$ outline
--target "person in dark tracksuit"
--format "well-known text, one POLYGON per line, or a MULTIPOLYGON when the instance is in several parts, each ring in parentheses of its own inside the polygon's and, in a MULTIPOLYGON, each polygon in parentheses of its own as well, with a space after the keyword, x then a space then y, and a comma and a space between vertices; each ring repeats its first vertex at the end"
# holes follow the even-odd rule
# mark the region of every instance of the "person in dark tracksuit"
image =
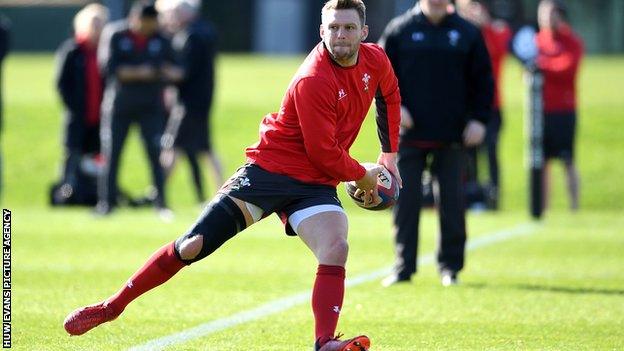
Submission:
POLYGON ((504 20, 492 18, 490 11, 491 7, 483 0, 457 0, 456 4, 458 12, 462 17, 479 27, 484 38, 490 57, 495 85, 492 117, 486 127, 486 133, 484 143, 473 154, 468 161, 473 163, 472 167, 474 174, 474 179, 478 185, 477 158, 477 153, 486 152, 488 165, 489 181, 485 189, 485 199, 488 209, 494 210, 498 209, 500 191, 498 150, 499 138, 503 121, 501 85, 504 62, 509 50, 509 44, 513 34, 509 25, 504 20))
POLYGON ((582 40, 574 31, 568 21, 566 6, 561 0, 541 0, 538 7, 538 21, 540 29, 536 39, 538 54, 536 62, 537 68, 543 73, 544 79, 543 95, 544 107, 544 127, 543 146, 545 162, 543 177, 543 203, 544 209, 548 208, 550 188, 550 172, 552 161, 557 158, 563 162, 571 210, 576 211, 579 207, 580 176, 576 166, 574 154, 574 146, 577 124, 577 97, 576 88, 578 75, 584 51, 584 45, 582 40))
POLYGON ((101 144, 106 163, 105 169, 98 185, 98 205, 95 211, 100 214, 109 214, 116 204, 117 190, 117 175, 121 151, 130 126, 134 121, 140 125, 143 141, 147 151, 156 192, 155 205, 161 215, 168 217, 170 213, 166 206, 164 190, 164 173, 159 163, 160 141, 164 128, 165 120, 165 112, 163 98, 163 89, 166 84, 180 80, 183 72, 177 65, 170 43, 158 30, 157 10, 150 3, 138 2, 132 6, 127 20, 107 25, 103 32, 98 55, 99 64, 106 81, 106 87, 102 109, 101 144))
POLYGON ((99 129, 100 125, 100 111, 103 92, 103 82, 97 64, 97 47, 102 29, 107 21, 108 17, 108 10, 104 6, 97 4, 91 4, 86 6, 75 15, 74 22, 74 36, 62 43, 57 52, 57 61, 56 84, 65 108, 65 119, 64 140, 65 152, 62 172, 61 183, 75 188, 78 177, 78 172, 82 156, 89 153, 99 153, 100 149, 99 129))
POLYGON ((439 190, 436 197, 440 220, 440 237, 437 258, 443 286, 457 284, 457 274, 463 268, 466 239, 464 195, 462 177, 465 147, 478 145, 483 140, 486 125, 492 112, 493 80, 490 61, 485 44, 479 29, 449 10, 450 0, 421 0, 416 6, 389 23, 380 40, 389 57, 397 76, 402 97, 402 129, 399 153, 399 169, 403 177, 403 187, 397 204, 394 208, 394 220, 397 260, 393 273, 381 283, 386 286, 409 280, 416 271, 420 208, 422 199, 422 173, 427 166, 437 181, 439 190))
POLYGON ((191 168, 197 199, 202 204, 205 200, 201 170, 197 156, 206 157, 213 171, 216 190, 224 182, 220 160, 212 147, 210 136, 209 114, 212 103, 214 87, 214 68, 216 52, 216 33, 212 26, 198 16, 199 7, 186 0, 171 1, 164 0, 167 4, 174 5, 163 10, 165 24, 174 33, 172 41, 174 50, 179 54, 179 59, 184 69, 184 78, 177 84, 178 92, 177 101, 170 114, 162 143, 161 163, 167 174, 171 172, 181 151, 187 155, 191 168))

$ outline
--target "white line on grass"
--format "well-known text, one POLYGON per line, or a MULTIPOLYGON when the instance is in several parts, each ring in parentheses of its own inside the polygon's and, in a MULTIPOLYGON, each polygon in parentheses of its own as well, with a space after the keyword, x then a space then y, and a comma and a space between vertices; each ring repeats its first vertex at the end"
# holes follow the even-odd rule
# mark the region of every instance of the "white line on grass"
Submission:
MULTIPOLYGON (((231 316, 211 321, 183 331, 149 341, 143 344, 130 348, 129 351, 161 350, 172 345, 179 344, 242 324, 260 319, 286 310, 298 305, 310 302, 311 292, 306 291, 271 301, 256 308, 237 313, 231 316)), ((530 223, 525 223, 512 228, 499 231, 472 239, 468 242, 467 250, 472 250, 507 240, 515 237, 530 234, 538 225, 530 223)), ((383 277, 391 272, 391 266, 347 279, 346 286, 351 287, 372 281, 383 277)), ((431 253, 421 257, 418 261, 420 266, 434 263, 435 255, 431 253)))

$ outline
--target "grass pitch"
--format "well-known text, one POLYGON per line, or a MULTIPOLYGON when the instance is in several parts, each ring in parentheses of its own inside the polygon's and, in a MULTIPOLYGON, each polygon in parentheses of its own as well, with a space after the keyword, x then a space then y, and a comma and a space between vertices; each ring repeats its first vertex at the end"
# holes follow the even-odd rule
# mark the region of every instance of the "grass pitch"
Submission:
MULTIPOLYGON (((246 311, 278 299, 310 290, 317 264, 297 238, 286 238, 278 221, 272 217, 242 233, 210 257, 181 272, 167 284, 136 300, 119 319, 81 337, 69 338, 61 327, 64 316, 76 307, 101 300, 114 292, 157 247, 175 238, 190 225, 199 212, 191 190, 186 163, 181 161, 167 191, 177 219, 164 225, 151 210, 122 210, 107 219, 94 219, 87 209, 52 209, 46 205, 48 186, 57 178, 61 152, 61 113, 53 82, 53 58, 49 55, 12 55, 4 67, 5 127, 2 137, 4 183, 3 207, 13 210, 13 347, 17 350, 125 350, 157 338, 246 311)), ((578 159, 582 182, 580 213, 568 213, 562 172, 553 172, 553 202, 544 220, 521 235, 470 250, 460 286, 442 289, 433 263, 422 264, 412 284, 383 289, 376 278, 348 289, 339 329, 348 336, 364 332, 372 338, 373 350, 615 350, 624 349, 624 236, 624 215, 622 175, 624 108, 623 57, 590 57, 584 62, 580 79, 578 159)), ((244 161, 242 149, 256 140, 258 124, 263 114, 276 110, 287 85, 302 58, 222 56, 219 62, 218 88, 213 115, 214 142, 229 175, 244 161)), ((527 212, 522 111, 522 75, 518 66, 509 61, 504 76, 504 124, 501 145, 503 191, 502 208, 498 213, 468 214, 468 230, 472 242, 530 222, 527 212)), ((307 302, 278 313, 169 347, 173 350, 309 350, 312 346, 312 315, 307 302)), ((368 213, 353 206, 344 197, 350 220, 350 258, 347 269, 350 278, 389 266, 394 258, 389 213, 368 213)), ((141 194, 149 183, 147 164, 136 132, 130 134, 121 167, 121 185, 135 195, 141 194)), ((361 161, 375 160, 379 149, 373 119, 369 118, 351 153, 361 161)), ((437 216, 431 211, 423 212, 420 254, 425 257, 436 250, 437 216)))

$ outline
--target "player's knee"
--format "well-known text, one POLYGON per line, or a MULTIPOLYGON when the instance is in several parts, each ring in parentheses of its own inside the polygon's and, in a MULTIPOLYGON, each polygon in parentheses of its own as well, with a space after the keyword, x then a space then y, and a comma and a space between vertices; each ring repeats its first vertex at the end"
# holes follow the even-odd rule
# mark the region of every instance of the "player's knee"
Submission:
POLYGON ((187 264, 191 264, 208 256, 228 240, 246 227, 246 222, 243 213, 233 200, 225 196, 218 196, 207 206, 199 220, 195 224, 189 231, 175 242, 176 253, 181 260, 187 264))
POLYGON ((321 258, 321 263, 326 264, 339 265, 343 266, 346 262, 349 250, 349 246, 346 238, 340 237, 328 244, 325 248, 324 253, 321 258))
POLYGON ((179 245, 179 254, 181 259, 186 261, 190 261, 196 258, 201 252, 203 245, 203 235, 196 235, 194 236, 185 238, 179 245))

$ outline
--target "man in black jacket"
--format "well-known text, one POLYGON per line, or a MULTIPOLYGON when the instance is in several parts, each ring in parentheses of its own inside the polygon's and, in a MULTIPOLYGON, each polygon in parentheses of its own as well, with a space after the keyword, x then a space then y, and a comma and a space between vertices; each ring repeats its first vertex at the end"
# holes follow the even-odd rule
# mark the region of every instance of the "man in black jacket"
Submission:
POLYGON ((461 18, 449 9, 450 0, 421 0, 415 7, 390 22, 380 40, 388 55, 398 78, 402 97, 402 130, 399 157, 399 169, 403 177, 403 186, 399 200, 394 209, 394 219, 397 260, 393 274, 382 281, 385 286, 402 281, 409 281, 416 271, 419 217, 422 197, 422 172, 428 166, 437 180, 439 187, 436 199, 440 217, 441 232, 437 258, 443 286, 457 284, 457 274, 463 268, 466 237, 462 176, 464 147, 479 145, 485 133, 485 125, 490 118, 493 89, 493 81, 489 56, 483 39, 478 28, 461 18))
MULTIPOLYGON (((61 183, 71 189, 76 187, 80 162, 83 155, 89 153, 99 153, 100 145, 99 131, 100 123, 100 112, 103 90, 103 83, 97 64, 97 47, 102 29, 107 21, 108 17, 108 11, 104 6, 97 4, 89 4, 77 13, 74 19, 74 36, 63 43, 57 51, 57 66, 56 79, 57 89, 63 102, 65 110, 65 121, 64 136, 65 156, 61 183)), ((64 190, 66 197, 73 191, 64 190)))
POLYGON ((158 29, 158 13, 152 4, 145 2, 136 2, 131 9, 128 20, 110 24, 104 29, 98 53, 99 64, 106 81, 106 87, 102 109, 101 143, 106 165, 98 186, 98 204, 96 211, 100 214, 108 214, 116 204, 118 166, 123 145, 131 124, 135 122, 139 124, 144 144, 147 151, 156 193, 155 205, 162 218, 167 219, 172 215, 166 206, 164 190, 164 173, 159 163, 160 141, 164 129, 165 113, 163 98, 164 85, 181 80, 183 72, 176 64, 176 60, 169 40, 162 36, 158 29))
POLYGON ((202 174, 198 160, 198 156, 205 157, 213 170, 215 185, 215 192, 224 182, 220 160, 211 145, 209 115, 212 103, 214 87, 214 70, 216 51, 216 33, 211 25, 199 17, 199 6, 187 0, 164 0, 156 3, 157 8, 162 4, 164 15, 165 23, 174 34, 172 42, 174 50, 178 53, 180 61, 184 69, 184 78, 177 84, 178 92, 178 98, 172 109, 162 141, 161 163, 167 174, 171 172, 182 150, 187 155, 191 168, 197 199, 201 204, 206 200, 203 188, 202 174))

